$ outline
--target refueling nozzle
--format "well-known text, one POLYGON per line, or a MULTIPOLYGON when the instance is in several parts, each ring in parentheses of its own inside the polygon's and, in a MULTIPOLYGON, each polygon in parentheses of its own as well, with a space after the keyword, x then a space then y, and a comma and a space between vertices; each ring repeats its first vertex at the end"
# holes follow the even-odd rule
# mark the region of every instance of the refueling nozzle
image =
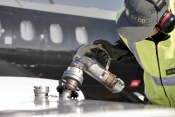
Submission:
MULTIPOLYGON (((62 77, 62 81, 66 81, 65 82, 63 86, 62 94, 60 95, 60 99, 71 99, 72 95, 72 93, 76 91, 76 89, 82 85, 84 79, 83 76, 83 72, 85 72, 92 77, 101 83, 109 90, 113 93, 118 93, 122 95, 122 96, 126 96, 126 94, 130 94, 125 90, 123 90, 125 86, 124 82, 119 78, 110 72, 108 70, 110 63, 111 59, 107 51, 103 48, 101 44, 97 45, 92 45, 84 44, 77 48, 77 49, 73 54, 73 60, 71 64, 64 73, 62 77), (86 54, 87 50, 94 49, 96 48, 101 49, 107 53, 109 59, 108 60, 106 67, 103 67, 96 59, 85 56, 85 52, 86 54)), ((129 96, 129 100, 131 100, 134 102, 142 103, 142 101, 135 96, 131 94, 129 96), (132 99, 133 98, 135 99, 132 99)))
MULTIPOLYGON (((63 89, 61 96, 60 94, 60 99, 70 99, 71 97, 72 91, 74 91, 79 87, 82 85, 84 79, 83 77, 83 73, 84 71, 87 72, 91 65, 96 64, 97 64, 97 62, 95 62, 90 58, 85 56, 85 54, 87 51, 88 50, 96 48, 98 48, 106 52, 107 52, 102 46, 101 44, 97 45, 94 45, 84 44, 76 48, 78 49, 74 51, 73 56, 73 60, 71 64, 64 73, 62 77, 62 80, 66 82, 64 83, 63 87, 64 91, 63 89)), ((102 69, 107 69, 109 68, 110 60, 109 58, 108 63, 106 66, 106 68, 103 67, 102 69)), ((98 63, 100 67, 102 67, 103 66, 98 63)))

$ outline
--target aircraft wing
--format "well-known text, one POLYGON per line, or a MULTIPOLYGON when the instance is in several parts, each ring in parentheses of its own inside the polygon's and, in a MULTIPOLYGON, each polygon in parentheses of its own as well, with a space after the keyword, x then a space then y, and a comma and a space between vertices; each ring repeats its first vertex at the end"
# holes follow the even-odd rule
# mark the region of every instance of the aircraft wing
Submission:
POLYGON ((57 116, 62 117, 85 117, 98 116, 98 117, 102 116, 107 117, 107 116, 111 117, 115 116, 116 117, 167 117, 172 116, 170 117, 175 117, 175 108, 168 108, 152 105, 148 105, 117 102, 108 101, 90 100, 86 100, 88 99, 81 100, 73 99, 68 101, 64 100, 58 100, 58 94, 55 88, 59 85, 57 80, 44 79, 24 77, 2 77, 4 76, 0 77, 0 90, 1 94, 0 103, 0 117, 42 117, 40 116, 49 117, 53 117, 57 116), (49 93, 47 98, 43 98, 42 100, 36 98, 34 94, 34 86, 48 86, 49 88, 49 93))

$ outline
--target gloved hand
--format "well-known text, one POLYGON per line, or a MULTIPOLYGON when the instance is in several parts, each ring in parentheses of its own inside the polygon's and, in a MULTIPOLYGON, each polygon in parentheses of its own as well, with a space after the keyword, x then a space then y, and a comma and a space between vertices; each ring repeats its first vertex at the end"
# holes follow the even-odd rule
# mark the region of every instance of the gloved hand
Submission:
POLYGON ((108 59, 108 56, 105 51, 92 49, 91 52, 93 53, 93 57, 104 67, 106 67, 106 65, 108 61, 109 57, 108 59))
MULTIPOLYGON (((124 46, 120 43, 115 45, 113 45, 107 41, 105 40, 99 39, 101 40, 96 40, 92 43, 97 44, 103 44, 101 45, 105 48, 109 55, 112 59, 113 60, 121 60, 124 55, 128 54, 129 51, 128 50, 123 48, 122 46, 124 46)), ((104 57, 105 61, 107 59, 105 57, 107 56, 98 56, 98 55, 102 55, 101 54, 97 54, 97 56, 97 57, 94 58, 100 58, 102 61, 102 57, 104 57)), ((98 62, 98 59, 97 60, 98 62)))

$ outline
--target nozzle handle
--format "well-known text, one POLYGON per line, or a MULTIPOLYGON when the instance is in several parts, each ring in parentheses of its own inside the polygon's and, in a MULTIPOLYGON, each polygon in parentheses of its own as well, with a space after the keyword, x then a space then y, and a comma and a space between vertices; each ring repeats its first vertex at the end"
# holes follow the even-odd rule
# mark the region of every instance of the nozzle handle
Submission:
POLYGON ((76 49, 74 53, 73 60, 75 60, 81 58, 84 54, 85 56, 85 53, 89 50, 97 48, 101 50, 105 51, 108 56, 109 59, 108 60, 106 67, 105 67, 107 71, 109 68, 109 66, 112 59, 109 54, 106 50, 102 45, 103 44, 84 44, 82 45, 81 45, 76 49))

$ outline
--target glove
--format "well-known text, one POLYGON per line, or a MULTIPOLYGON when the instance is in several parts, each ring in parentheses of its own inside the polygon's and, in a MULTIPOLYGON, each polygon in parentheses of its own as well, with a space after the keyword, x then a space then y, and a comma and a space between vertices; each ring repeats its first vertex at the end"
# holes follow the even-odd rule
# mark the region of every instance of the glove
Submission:
POLYGON ((104 67, 106 67, 108 60, 109 59, 107 54, 105 54, 107 53, 101 50, 96 50, 92 49, 91 52, 93 53, 93 57, 104 67))
MULTIPOLYGON (((119 46, 122 46, 120 44, 116 45, 112 45, 112 44, 105 40, 99 39, 101 40, 96 40, 92 43, 97 44, 103 44, 101 45, 105 48, 109 55, 112 59, 113 60, 117 60, 121 58, 128 53, 128 50, 123 49, 119 46)), ((101 57, 99 56, 100 57, 95 57, 97 58, 101 57)))

